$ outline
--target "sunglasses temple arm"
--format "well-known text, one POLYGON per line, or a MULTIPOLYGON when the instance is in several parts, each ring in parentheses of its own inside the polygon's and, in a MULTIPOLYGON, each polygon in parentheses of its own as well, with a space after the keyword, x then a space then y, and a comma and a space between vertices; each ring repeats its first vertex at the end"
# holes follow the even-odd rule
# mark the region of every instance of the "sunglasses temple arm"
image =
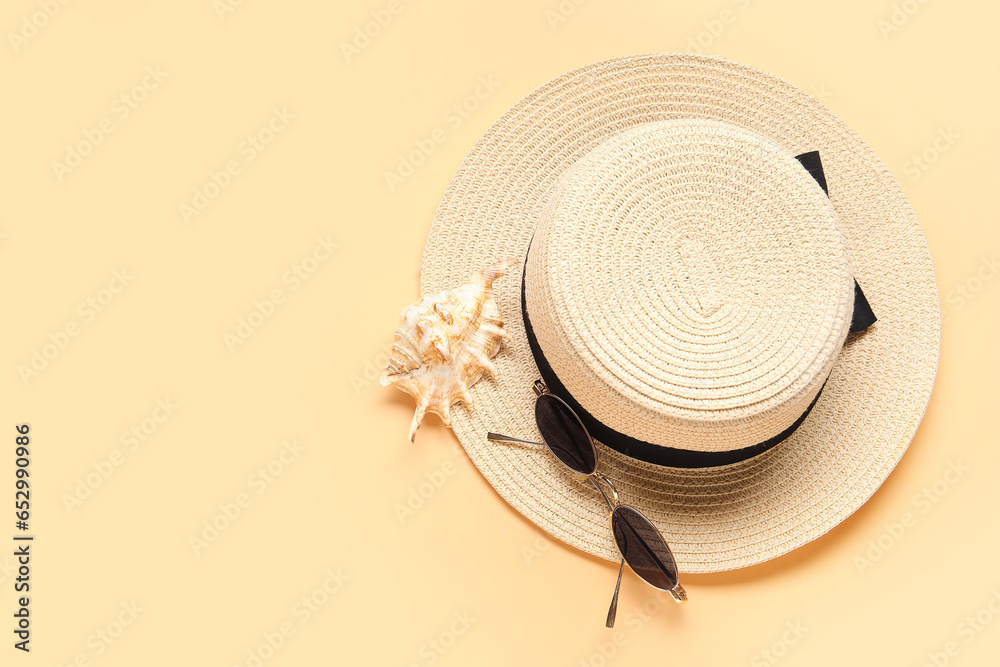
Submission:
POLYGON ((620 587, 624 566, 624 559, 622 559, 615 590, 613 598, 610 605, 606 623, 606 627, 613 628, 615 621, 620 587))
POLYGON ((491 441, 515 443, 537 445, 544 446, 544 443, 527 440, 492 432, 487 433, 487 439, 491 441))

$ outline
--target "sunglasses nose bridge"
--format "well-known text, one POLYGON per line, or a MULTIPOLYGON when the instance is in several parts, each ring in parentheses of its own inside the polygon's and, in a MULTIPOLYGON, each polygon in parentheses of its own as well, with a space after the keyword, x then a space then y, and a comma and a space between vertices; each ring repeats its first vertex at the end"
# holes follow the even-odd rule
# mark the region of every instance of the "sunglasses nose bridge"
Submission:
POLYGON ((595 471, 587 477, 600 493, 609 507, 612 513, 620 503, 618 493, 611 480, 602 473, 595 471), (599 480, 608 486, 612 494, 610 499, 602 484, 599 484, 597 480, 599 480))

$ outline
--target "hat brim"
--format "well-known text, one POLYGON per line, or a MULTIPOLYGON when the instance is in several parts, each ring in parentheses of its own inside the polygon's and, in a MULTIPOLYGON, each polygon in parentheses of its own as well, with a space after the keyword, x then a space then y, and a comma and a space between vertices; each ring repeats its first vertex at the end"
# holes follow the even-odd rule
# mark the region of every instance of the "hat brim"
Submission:
POLYGON ((598 444, 599 469, 615 482, 623 501, 641 510, 665 535, 682 573, 718 572, 751 566, 783 554, 821 536, 857 510, 885 480, 908 447, 929 401, 938 362, 941 323, 939 298, 930 254, 918 221, 897 182, 875 153, 837 117, 803 92, 771 75, 720 58, 683 54, 651 54, 604 61, 573 70, 541 86, 512 107, 482 137, 458 168, 437 209, 421 263, 421 293, 428 294, 465 283, 472 272, 508 256, 519 262, 494 284, 498 307, 512 338, 495 357, 498 380, 484 379, 471 388, 475 408, 452 410, 453 431, 478 469, 511 506, 554 537, 591 554, 616 562, 620 558, 607 524, 607 506, 594 489, 571 475, 547 450, 488 442, 488 430, 537 440, 531 384, 539 375, 527 343, 520 312, 521 266, 539 214, 558 177, 603 139, 637 124, 673 118, 708 118, 735 124, 771 139, 794 155, 818 149, 823 161, 830 197, 844 227, 856 276, 879 320, 867 332, 849 338, 812 413, 788 439, 763 454, 735 465, 682 470, 643 463, 598 444))

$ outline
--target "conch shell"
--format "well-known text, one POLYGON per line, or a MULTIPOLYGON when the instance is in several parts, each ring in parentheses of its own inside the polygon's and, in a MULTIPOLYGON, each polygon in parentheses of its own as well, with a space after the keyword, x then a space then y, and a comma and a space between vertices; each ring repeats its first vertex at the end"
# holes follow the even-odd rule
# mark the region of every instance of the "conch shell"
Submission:
POLYGON ((402 311, 389 362, 379 381, 384 386, 393 385, 413 396, 418 402, 409 431, 410 442, 414 441, 417 428, 427 411, 440 416, 446 426, 451 426, 450 407, 457 402, 463 402, 471 409, 474 403, 468 389, 486 373, 496 380, 496 368, 491 359, 498 352, 502 339, 509 339, 494 298, 492 283, 513 264, 513 260, 504 260, 472 274, 469 284, 422 298, 402 311))

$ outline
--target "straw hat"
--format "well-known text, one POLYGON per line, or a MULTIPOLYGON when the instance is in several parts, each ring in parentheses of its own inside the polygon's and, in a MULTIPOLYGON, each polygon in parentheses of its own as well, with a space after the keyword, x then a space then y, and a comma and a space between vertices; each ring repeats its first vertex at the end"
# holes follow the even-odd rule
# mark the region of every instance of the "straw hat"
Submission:
POLYGON ((488 442, 488 430, 537 441, 532 384, 539 377, 581 411, 597 443, 599 465, 627 502, 642 511, 663 532, 683 573, 720 572, 761 563, 818 538, 858 509, 884 481, 909 445, 929 400, 938 361, 941 309, 930 254, 915 215, 890 172, 866 144, 829 111, 795 87, 768 74, 720 58, 681 54, 656 54, 619 58, 582 67, 548 82, 514 105, 486 132, 459 167, 437 209, 421 264, 421 292, 431 293, 464 283, 473 271, 506 257, 517 263, 493 288, 510 339, 494 359, 499 377, 472 386, 475 410, 453 410, 453 430, 479 471, 514 508, 551 535, 590 554, 618 562, 604 501, 543 449, 488 442), (864 321, 868 303, 878 322, 864 321))

